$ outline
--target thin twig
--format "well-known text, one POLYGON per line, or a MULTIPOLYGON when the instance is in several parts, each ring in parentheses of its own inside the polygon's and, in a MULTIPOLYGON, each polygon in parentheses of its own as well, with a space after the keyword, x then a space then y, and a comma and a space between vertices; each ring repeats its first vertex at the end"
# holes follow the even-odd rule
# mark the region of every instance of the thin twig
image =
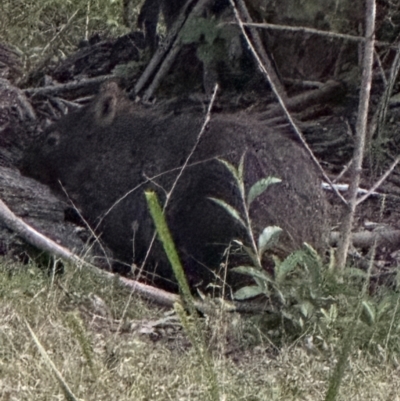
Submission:
POLYGON ((334 184, 338 182, 341 178, 349 169, 352 165, 353 161, 352 159, 347 165, 344 165, 344 168, 342 170, 332 182, 334 183, 334 184))
MULTIPOLYGON (((181 49, 183 45, 179 38, 176 38, 170 51, 168 52, 161 65, 143 96, 143 102, 147 103, 150 101, 165 75, 168 73, 172 65, 181 49)), ((139 93, 135 91, 136 94, 139 93)))
MULTIPOLYGON (((303 93, 288 98, 284 101, 286 108, 292 112, 301 111, 313 105, 320 104, 326 99, 332 98, 335 94, 340 92, 343 86, 339 81, 329 80, 316 89, 309 90, 303 93)), ((280 115, 282 115, 281 110, 281 104, 275 104, 270 106, 266 111, 262 113, 262 119, 268 119, 280 115)))
MULTIPOLYGON (((367 190, 359 187, 357 193, 359 195, 363 195, 367 194, 377 196, 383 196, 386 194, 377 193, 379 192, 371 192, 371 190, 367 190)), ((349 184, 340 184, 334 183, 335 187, 341 192, 347 192, 349 189, 349 184)), ((332 189, 327 183, 323 182, 322 183, 322 188, 326 190, 330 190, 332 189)))
MULTIPOLYGON (((398 249, 400 242, 400 230, 397 230, 390 227, 385 227, 385 228, 373 231, 367 231, 353 232, 351 236, 351 242, 354 247, 365 248, 373 246, 375 243, 379 246, 384 246, 390 249, 398 249)), ((329 242, 330 246, 336 246, 340 239, 340 232, 334 231, 329 234, 329 242)))
POLYGON ((259 67, 266 77, 285 115, 296 134, 307 151, 320 172, 326 182, 327 182, 331 185, 332 189, 339 198, 345 205, 347 202, 343 196, 336 190, 330 179, 327 175, 305 140, 302 134, 297 126, 294 121, 288 110, 273 81, 272 81, 268 72, 265 68, 251 42, 244 27, 243 23, 237 10, 235 5, 234 0, 229 0, 234 10, 235 16, 244 37, 251 51, 257 62, 259 67))
POLYGON ((386 179, 391 173, 400 161, 400 156, 398 156, 389 168, 382 176, 369 190, 366 194, 357 200, 356 204, 357 206, 364 201, 379 188, 386 179))
MULTIPOLYGON (((244 26, 246 26, 264 29, 283 30, 285 31, 300 32, 311 34, 316 34, 322 36, 326 36, 332 38, 343 39, 362 43, 368 40, 364 37, 356 36, 354 35, 344 34, 327 31, 306 27, 296 27, 285 25, 265 23, 243 23, 244 26)), ((377 41, 374 45, 381 46, 390 46, 391 44, 387 42, 377 41)))
POLYGON ((374 49, 374 54, 376 62, 377 62, 381 78, 382 78, 383 84, 385 88, 387 84, 387 78, 385 72, 379 53, 375 50, 374 49))
POLYGON ((66 30, 68 28, 69 28, 73 20, 79 11, 79 9, 78 8, 68 20, 67 22, 56 34, 48 43, 44 48, 41 53, 42 56, 52 45, 66 30))
MULTIPOLYGON (((191 150, 182 167, 178 168, 178 173, 171 187, 166 196, 166 200, 163 209, 164 214, 171 198, 172 194, 175 189, 178 182, 187 166, 195 151, 203 135, 207 125, 210 120, 212 107, 213 107, 218 89, 218 84, 216 84, 210 102, 204 122, 200 131, 197 137, 196 141, 191 150)), ((143 261, 136 276, 140 278, 146 264, 156 238, 157 233, 158 232, 154 231, 152 238, 147 248, 146 254, 143 261)), ((130 300, 133 298, 130 296, 125 307, 124 312, 127 311, 130 300)), ((131 295, 132 295, 136 288, 132 288, 131 295)), ((112 209, 109 209, 108 213, 112 209)))
MULTIPOLYGON (((275 87, 279 94, 282 99, 286 100, 287 96, 285 88, 280 79, 274 67, 273 63, 265 50, 261 39, 257 29, 250 26, 250 33, 252 37, 254 43, 254 47, 264 67, 268 72, 269 77, 273 82, 275 87)), ((245 23, 251 24, 252 22, 250 14, 248 11, 244 0, 236 0, 239 10, 241 20, 247 22, 245 23)))
MULTIPOLYGON (((93 265, 82 259, 66 248, 58 244, 54 241, 42 234, 26 223, 20 218, 15 215, 5 204, 1 199, 0 201, 0 220, 10 229, 26 241, 35 247, 70 262, 75 265, 80 266, 84 266, 91 269, 97 274, 101 275, 106 278, 114 280, 117 276, 93 265)), ((179 300, 178 296, 156 288, 135 281, 120 277, 119 281, 126 286, 130 287, 132 290, 136 290, 140 295, 157 302, 163 305, 172 306, 174 302, 179 300)))
POLYGON ((84 37, 87 42, 89 39, 89 28, 91 5, 91 0, 89 0, 87 4, 87 9, 85 23, 85 33, 84 37))
POLYGON ((216 84, 212 95, 204 121, 195 143, 190 152, 179 172, 169 192, 168 193, 166 201, 164 207, 164 211, 167 206, 174 190, 178 182, 197 148, 200 141, 203 135, 210 120, 211 116, 212 107, 213 107, 218 89, 218 84, 216 84))
POLYGON ((365 41, 363 62, 363 66, 358 113, 357 118, 352 173, 352 177, 349 189, 349 204, 341 225, 341 237, 338 248, 337 257, 337 267, 342 270, 345 266, 351 241, 351 234, 357 202, 357 192, 361 177, 363 159, 367 128, 367 122, 371 87, 372 83, 373 55, 374 55, 375 25, 376 7, 375 0, 366 0, 366 6, 365 41))
POLYGON ((379 139, 384 128, 386 120, 387 111, 389 106, 390 98, 400 70, 400 44, 397 45, 396 53, 391 69, 389 78, 383 94, 382 95, 378 109, 376 114, 374 117, 374 124, 371 124, 372 126, 369 133, 369 138, 371 141, 374 135, 379 139))
MULTIPOLYGON (((104 219, 114 208, 131 194, 149 182, 154 182, 156 179, 173 172, 179 171, 182 167, 174 167, 174 168, 164 171, 155 175, 151 177, 144 176, 144 180, 133 188, 128 191, 114 202, 106 212, 102 216, 99 221, 99 225, 104 219)), ((212 157, 194 162, 195 163, 189 163, 187 166, 191 167, 213 160, 219 156, 215 156, 217 157, 212 157)))
MULTIPOLYGON (((78 215, 81 220, 85 225, 90 232, 92 236, 98 244, 100 248, 103 253, 108 265, 109 269, 112 270, 112 266, 107 254, 107 253, 102 244, 99 238, 86 220, 78 209, 62 184, 59 180, 59 184, 66 197, 71 204, 75 211, 78 215)), ((98 226, 94 229, 96 230, 98 226)))

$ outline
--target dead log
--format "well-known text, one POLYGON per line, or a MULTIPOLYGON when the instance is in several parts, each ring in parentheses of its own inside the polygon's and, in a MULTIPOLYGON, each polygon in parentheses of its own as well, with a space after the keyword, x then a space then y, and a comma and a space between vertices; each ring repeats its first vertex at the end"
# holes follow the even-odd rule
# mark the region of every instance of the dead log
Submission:
POLYGON ((58 84, 35 88, 28 88, 24 90, 24 93, 29 96, 61 96, 65 98, 71 98, 75 99, 81 96, 91 95, 97 92, 102 84, 107 81, 116 78, 111 74, 109 75, 104 75, 98 76, 94 78, 87 78, 76 81, 68 82, 64 84, 58 84))
MULTIPOLYGON (((65 210, 68 209, 68 204, 54 196, 48 187, 39 183, 32 179, 21 176, 18 170, 4 167, 0 167, 0 197, 18 217, 22 218, 35 229, 39 231, 50 238, 58 244, 73 250, 78 254, 82 254, 86 252, 88 248, 81 229, 73 224, 65 221, 65 210)), ((0 224, 0 247, 1 253, 6 254, 11 251, 23 250, 24 248, 21 238, 8 228, 8 224, 0 224)))
MULTIPOLYGON (((344 89, 341 83, 332 80, 327 82, 319 88, 308 91, 300 94, 288 99, 285 104, 289 111, 295 112, 303 110, 314 105, 323 103, 330 100, 343 93, 344 89)), ((263 119, 267 120, 282 114, 281 107, 277 104, 273 104, 263 115, 263 119)))
MULTIPOLYGON (((375 245, 379 246, 384 246, 390 249, 398 249, 400 246, 400 230, 397 230, 388 228, 371 232, 367 231, 353 233, 351 237, 353 246, 363 248, 369 248, 375 245)), ((336 246, 338 242, 339 238, 339 232, 332 232, 330 235, 330 246, 336 246)))
POLYGON ((21 156, 24 145, 26 143, 31 132, 36 129, 36 114, 30 103, 21 90, 11 84, 8 80, 0 78, 0 166, 12 167, 18 161, 21 156))

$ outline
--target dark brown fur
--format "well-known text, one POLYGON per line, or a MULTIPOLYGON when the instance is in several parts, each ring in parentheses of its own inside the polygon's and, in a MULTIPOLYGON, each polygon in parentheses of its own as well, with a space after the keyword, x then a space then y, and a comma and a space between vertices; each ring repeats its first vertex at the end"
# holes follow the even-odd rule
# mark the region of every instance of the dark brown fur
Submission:
MULTIPOLYGON (((194 145, 205 115, 181 112, 165 115, 157 109, 150 109, 130 102, 114 83, 107 84, 98 96, 90 105, 61 119, 50 128, 40 143, 36 143, 26 152, 22 167, 24 173, 60 190, 59 181, 90 224, 95 227, 102 221, 96 231, 114 253, 115 258, 127 263, 142 263, 154 231, 145 201, 144 190, 151 188, 157 192, 161 201, 165 202, 165 191, 169 191, 179 171, 194 145), (124 198, 103 218, 106 212, 130 191, 129 195, 124 198)), ((245 180, 247 189, 259 179, 271 175, 281 178, 283 183, 272 186, 254 202, 250 211, 256 235, 268 225, 280 225, 286 232, 282 243, 286 251, 294 250, 306 241, 321 250, 326 232, 325 201, 315 169, 304 151, 285 135, 246 113, 235 115, 214 115, 188 166, 179 180, 167 209, 167 219, 185 268, 192 279, 210 281, 209 269, 218 269, 224 251, 234 238, 240 238, 246 242, 246 235, 228 213, 208 198, 213 197, 224 200, 242 212, 241 202, 232 176, 216 158, 222 158, 238 165, 241 156, 245 153, 245 180)), ((160 244, 157 240, 149 260, 149 265, 158 265, 158 275, 170 279, 172 274, 160 244)))

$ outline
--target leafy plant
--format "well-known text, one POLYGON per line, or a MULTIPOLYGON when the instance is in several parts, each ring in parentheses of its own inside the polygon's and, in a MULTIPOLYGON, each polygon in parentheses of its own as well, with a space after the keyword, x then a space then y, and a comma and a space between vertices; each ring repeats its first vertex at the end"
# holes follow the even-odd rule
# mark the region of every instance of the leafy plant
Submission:
POLYGON ((197 57, 204 63, 208 64, 226 59, 227 54, 231 40, 240 34, 240 32, 237 27, 230 25, 222 25, 216 18, 195 18, 187 23, 181 34, 181 41, 185 44, 191 44, 193 43, 197 45, 197 57))
POLYGON ((247 239, 235 241, 247 254, 251 263, 233 268, 232 270, 238 273, 249 276, 253 279, 254 284, 242 287, 234 293, 234 299, 242 301, 262 295, 267 297, 277 314, 289 320, 297 326, 303 327, 304 321, 312 318, 316 312, 332 303, 333 297, 323 297, 321 271, 323 267, 322 262, 316 251, 309 245, 305 243, 303 248, 291 254, 283 260, 273 255, 274 266, 272 275, 264 269, 262 261, 265 254, 271 252, 278 242, 282 229, 276 226, 269 226, 264 228, 257 238, 254 232, 250 215, 250 209, 254 200, 265 192, 270 186, 282 182, 279 178, 269 176, 261 179, 251 186, 247 194, 245 189, 244 176, 244 165, 245 155, 243 155, 237 168, 225 160, 219 160, 229 171, 234 178, 240 194, 242 206, 242 212, 223 200, 213 198, 209 198, 223 208, 239 224, 245 229, 247 239))

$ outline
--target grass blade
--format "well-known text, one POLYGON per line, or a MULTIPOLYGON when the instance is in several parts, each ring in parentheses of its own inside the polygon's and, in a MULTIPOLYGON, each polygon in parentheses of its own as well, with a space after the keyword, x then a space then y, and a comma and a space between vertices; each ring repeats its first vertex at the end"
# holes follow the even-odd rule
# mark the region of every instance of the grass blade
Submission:
POLYGON ((50 370, 52 371, 56 378, 62 390, 67 401, 78 401, 78 399, 72 392, 65 380, 52 361, 36 336, 34 332, 27 321, 25 321, 27 327, 40 353, 41 354, 50 370))

